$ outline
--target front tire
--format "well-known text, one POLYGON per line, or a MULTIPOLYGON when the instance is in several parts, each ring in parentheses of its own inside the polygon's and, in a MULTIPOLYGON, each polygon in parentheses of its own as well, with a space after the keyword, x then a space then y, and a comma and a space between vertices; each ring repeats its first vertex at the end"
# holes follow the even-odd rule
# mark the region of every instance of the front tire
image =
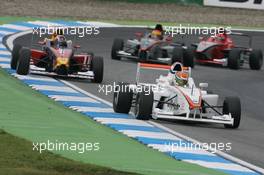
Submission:
POLYGON ((121 50, 123 50, 124 46, 124 41, 121 39, 114 39, 114 41, 112 47, 111 54, 111 58, 115 60, 120 60, 121 58, 122 57, 118 56, 117 52, 121 50))
POLYGON ((240 57, 242 52, 241 49, 233 48, 235 49, 230 50, 228 57, 228 67, 231 69, 239 69, 240 67, 240 57))
POLYGON ((263 64, 263 55, 261 50, 254 50, 250 53, 249 60, 249 64, 251 69, 254 70, 260 70, 263 64))
POLYGON ((103 59, 104 58, 96 56, 92 58, 92 63, 91 61, 92 69, 93 73, 94 71, 94 79, 92 79, 92 82, 97 83, 101 83, 103 79, 104 68, 104 64, 103 59))
POLYGON ((17 64, 19 57, 19 53, 22 47, 21 45, 17 44, 15 44, 12 51, 12 55, 10 65, 11 69, 15 69, 14 70, 17 68, 17 64))
POLYGON ((113 108, 115 112, 119 113, 123 113, 128 114, 130 110, 132 102, 133 97, 133 93, 132 91, 128 86, 129 84, 124 83, 120 83, 118 84, 119 88, 118 90, 116 86, 113 97, 113 108))
POLYGON ((30 49, 24 47, 22 48, 21 49, 19 53, 19 58, 17 63, 16 72, 17 74, 22 75, 27 75, 29 73, 30 65, 31 53, 30 49))
POLYGON ((231 114, 231 116, 234 120, 234 121, 233 125, 225 124, 225 128, 230 128, 234 129, 238 128, 240 124, 241 114, 241 106, 240 99, 237 97, 226 97, 223 104, 223 114, 231 114))
POLYGON ((145 120, 149 120, 151 118, 154 98, 153 92, 150 90, 148 91, 144 90, 146 91, 139 92, 137 95, 136 99, 135 114, 136 119, 145 120))

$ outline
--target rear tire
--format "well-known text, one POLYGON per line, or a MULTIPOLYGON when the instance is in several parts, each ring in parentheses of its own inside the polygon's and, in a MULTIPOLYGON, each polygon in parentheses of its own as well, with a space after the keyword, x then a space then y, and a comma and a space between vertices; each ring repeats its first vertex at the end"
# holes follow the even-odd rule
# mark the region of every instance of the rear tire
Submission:
POLYGON ((23 47, 22 47, 19 53, 19 58, 17 63, 16 72, 17 74, 22 75, 27 75, 29 73, 30 65, 31 53, 30 49, 23 47))
POLYGON ((254 50, 250 53, 249 62, 250 68, 253 70, 260 70, 262 66, 263 62, 263 55, 261 50, 254 50))
POLYGON ((233 117, 234 121, 233 125, 225 124, 225 128, 230 128, 234 129, 238 128, 240 124, 241 114, 241 108, 240 99, 237 97, 226 97, 223 104, 223 114, 229 114, 230 112, 232 119, 233 117))
POLYGON ((183 51, 183 66, 194 68, 194 57, 193 50, 189 48, 185 49, 183 51))
POLYGON ((241 51, 242 53, 241 49, 233 48, 235 49, 230 50, 228 57, 228 67, 231 69, 239 69, 240 67, 240 61, 241 51))
POLYGON ((12 69, 16 69, 17 68, 17 64, 19 57, 19 53, 22 47, 21 45, 17 44, 15 44, 12 51, 12 55, 10 64, 11 68, 12 69))
POLYGON ((94 79, 92 79, 92 82, 97 83, 101 83, 103 79, 104 65, 103 58, 101 57, 96 56, 94 57, 93 57, 91 62, 92 68, 93 73, 94 71, 94 79))
POLYGON ((118 56, 117 52, 121 50, 123 50, 124 46, 124 41, 121 39, 114 39, 114 41, 112 47, 111 54, 111 58, 115 60, 120 60, 121 58, 122 57, 118 56))
POLYGON ((117 86, 114 92, 113 99, 113 108, 115 112, 119 113, 123 113, 128 114, 130 110, 132 102, 133 97, 133 93, 132 90, 130 90, 128 86, 129 84, 124 83, 120 83, 118 84, 120 88, 118 92, 117 86))
POLYGON ((136 98, 135 115, 136 119, 145 120, 149 120, 151 118, 153 105, 153 101, 154 96, 152 90, 151 92, 150 90, 148 95, 148 91, 143 91, 138 93, 136 98))

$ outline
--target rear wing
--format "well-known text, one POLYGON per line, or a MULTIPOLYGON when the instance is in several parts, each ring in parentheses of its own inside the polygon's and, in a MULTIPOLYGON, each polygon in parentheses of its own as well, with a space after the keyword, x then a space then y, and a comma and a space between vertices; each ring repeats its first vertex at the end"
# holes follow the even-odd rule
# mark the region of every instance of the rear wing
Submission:
POLYGON ((238 32, 231 32, 230 35, 233 36, 231 35, 236 36, 240 36, 245 37, 249 39, 249 47, 252 48, 252 36, 250 36, 250 35, 238 32))
POLYGON ((170 70, 171 66, 169 65, 154 64, 144 63, 138 63, 137 68, 136 80, 136 84, 139 84, 140 72, 141 69, 147 69, 162 70, 166 70, 164 71, 168 70, 166 71, 170 70))

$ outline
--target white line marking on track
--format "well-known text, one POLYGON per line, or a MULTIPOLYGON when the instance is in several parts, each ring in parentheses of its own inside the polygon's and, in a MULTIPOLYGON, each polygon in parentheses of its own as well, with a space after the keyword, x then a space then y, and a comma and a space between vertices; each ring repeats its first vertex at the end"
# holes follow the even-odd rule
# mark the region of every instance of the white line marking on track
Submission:
POLYGON ((11 74, 21 80, 32 80, 45 81, 54 82, 58 82, 58 81, 52 78, 38 76, 30 75, 23 76, 25 75, 19 75, 15 73, 13 74, 11 74))
POLYGON ((7 64, 1 63, 0 66, 5 69, 6 69, 10 68, 10 64, 8 62, 7 64))
POLYGON ((70 108, 74 110, 76 110, 80 112, 100 112, 105 113, 103 112, 107 113, 110 112, 114 112, 112 108, 107 108, 95 107, 91 107, 75 106, 71 106, 70 108))
POLYGON ((9 64, 11 60, 9 59, 11 58, 1 58, 0 56, 0 61, 5 62, 9 62, 9 64))
POLYGON ((180 140, 179 138, 171 134, 164 132, 157 132, 145 131, 129 130, 119 130, 119 132, 121 132, 131 137, 144 137, 158 139, 165 139, 176 140, 174 141, 180 140))
POLYGON ((10 36, 9 38, 8 36, 6 43, 10 50, 14 49, 13 48, 13 41, 17 38, 24 35, 32 33, 32 31, 31 30, 27 30, 27 31, 20 32, 10 36))
POLYGON ((7 50, 5 51, 0 50, 0 54, 3 55, 10 55, 12 54, 8 51, 7 50))
POLYGON ((116 124, 129 125, 142 126, 153 127, 153 125, 149 124, 146 122, 138 120, 133 119, 129 119, 115 118, 103 118, 99 117, 97 118, 93 118, 97 121, 104 124, 116 124))
POLYGON ((70 96, 54 95, 53 95, 48 96, 56 101, 67 101, 82 102, 86 102, 97 103, 101 103, 99 102, 98 101, 88 97, 82 97, 74 96, 70 96))
POLYGON ((12 32, 2 30, 0 30, 0 34, 7 35, 14 33, 12 32))
POLYGON ((44 85, 40 85, 30 84, 32 85, 28 85, 30 86, 34 89, 39 90, 56 91, 61 92, 71 92, 69 93, 74 92, 72 93, 76 92, 76 93, 78 92, 73 89, 68 87, 52 86, 44 85))
POLYGON ((0 44, 0 48, 7 48, 2 44, 0 44))

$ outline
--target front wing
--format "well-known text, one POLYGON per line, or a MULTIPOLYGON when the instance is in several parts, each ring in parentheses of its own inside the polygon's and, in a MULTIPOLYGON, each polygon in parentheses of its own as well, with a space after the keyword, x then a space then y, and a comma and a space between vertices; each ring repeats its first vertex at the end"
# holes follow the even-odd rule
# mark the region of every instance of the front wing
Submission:
POLYGON ((153 111, 152 117, 155 119, 173 119, 177 120, 192 121, 198 122, 211 123, 224 124, 228 124, 232 125, 234 121, 234 119, 230 116, 232 115, 221 115, 217 116, 217 115, 210 116, 210 118, 202 117, 204 116, 194 117, 189 117, 191 116, 187 114, 183 116, 181 115, 173 115, 173 113, 155 113, 155 111, 153 111))
POLYGON ((75 74, 68 74, 67 76, 59 75, 53 72, 49 72, 45 71, 45 68, 41 68, 34 65, 30 65, 30 73, 33 74, 44 75, 51 76, 66 77, 73 78, 90 79, 94 79, 94 72, 92 71, 83 72, 79 72, 75 74))

